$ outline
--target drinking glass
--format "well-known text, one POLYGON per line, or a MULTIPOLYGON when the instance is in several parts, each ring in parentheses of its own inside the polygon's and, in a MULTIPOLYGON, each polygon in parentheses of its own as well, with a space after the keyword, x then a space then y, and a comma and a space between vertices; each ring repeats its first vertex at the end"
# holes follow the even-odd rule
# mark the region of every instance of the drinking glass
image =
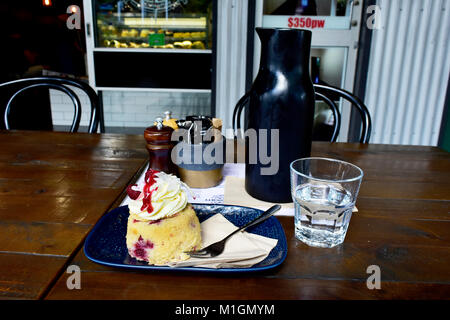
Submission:
POLYGON ((291 192, 295 207, 295 235, 297 239, 311 246, 330 248, 340 244, 344 241, 358 193, 363 175, 363 171, 358 167, 350 163, 333 159, 312 157, 299 159, 292 162, 290 166, 291 178, 291 192))

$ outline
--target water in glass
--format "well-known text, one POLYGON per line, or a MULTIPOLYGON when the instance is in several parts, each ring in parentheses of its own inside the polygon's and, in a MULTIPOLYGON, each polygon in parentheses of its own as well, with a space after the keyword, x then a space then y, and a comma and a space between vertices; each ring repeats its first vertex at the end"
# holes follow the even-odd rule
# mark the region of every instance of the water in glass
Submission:
POLYGON ((296 237, 311 246, 326 247, 332 247, 343 242, 345 237, 351 216, 354 204, 352 195, 338 183, 326 183, 310 182, 297 186, 293 192, 293 196, 295 205, 295 229, 296 237))

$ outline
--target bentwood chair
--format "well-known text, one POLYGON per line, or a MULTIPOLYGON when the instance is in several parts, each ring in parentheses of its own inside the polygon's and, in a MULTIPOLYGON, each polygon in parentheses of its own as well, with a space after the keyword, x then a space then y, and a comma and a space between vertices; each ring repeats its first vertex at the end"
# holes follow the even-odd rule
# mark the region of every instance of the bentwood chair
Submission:
MULTIPOLYGON (((77 94, 69 87, 74 87, 80 89, 88 96, 90 103, 90 119, 88 127, 88 132, 93 133, 97 132, 99 120, 99 114, 98 110, 99 106, 99 101, 98 96, 94 89, 84 82, 72 79, 53 77, 38 77, 34 78, 26 78, 7 82, 0 84, 0 89, 7 88, 12 88, 12 94, 8 96, 8 101, 7 101, 3 116, 4 124, 6 129, 10 130, 11 128, 9 119, 14 100, 20 95, 35 88, 46 88, 60 91, 68 95, 72 102, 74 107, 74 114, 72 123, 70 127, 70 132, 77 132, 79 127, 82 109, 80 100, 77 94)), ((39 106, 38 102, 31 107, 39 106)))
MULTIPOLYGON (((336 103, 336 98, 342 98, 350 102, 353 107, 355 107, 359 114, 361 119, 361 135, 359 141, 361 143, 369 143, 371 132, 371 117, 369 111, 362 101, 359 98, 347 91, 336 87, 318 84, 314 84, 314 88, 316 97, 317 98, 325 102, 330 108, 333 114, 334 121, 332 127, 330 141, 332 142, 336 142, 340 131, 341 123, 341 117, 339 109, 336 103)), ((241 114, 246 104, 241 102, 242 99, 248 99, 248 95, 246 95, 238 102, 233 113, 233 131, 240 130, 241 114)))

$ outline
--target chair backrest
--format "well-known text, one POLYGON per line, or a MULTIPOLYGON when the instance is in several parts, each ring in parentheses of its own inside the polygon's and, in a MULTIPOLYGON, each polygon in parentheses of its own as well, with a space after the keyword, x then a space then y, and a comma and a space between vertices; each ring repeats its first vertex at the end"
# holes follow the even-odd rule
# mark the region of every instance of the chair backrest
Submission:
POLYGON ((322 98, 325 103, 329 106, 332 111, 334 116, 333 133, 331 139, 332 143, 336 141, 339 134, 341 123, 340 112, 332 97, 339 97, 344 99, 351 103, 352 106, 356 108, 360 115, 361 121, 361 134, 359 142, 362 143, 369 143, 371 132, 371 118, 370 113, 368 109, 362 101, 357 97, 351 93, 345 90, 335 87, 326 85, 318 84, 314 84, 315 93, 318 97, 322 98))
MULTIPOLYGON (((333 102, 334 97, 340 97, 350 102, 358 111, 361 117, 362 125, 361 132, 360 143, 369 143, 371 132, 371 118, 368 109, 360 99, 349 92, 342 89, 331 86, 315 84, 314 83, 315 95, 323 100, 330 108, 333 114, 334 119, 333 126, 333 130, 330 141, 335 142, 339 134, 341 125, 341 117, 339 109, 334 100, 333 102)), ((241 114, 250 97, 249 92, 239 100, 233 112, 233 129, 235 133, 240 129, 241 118, 241 114)))
POLYGON ((10 128, 8 119, 10 114, 12 101, 20 94, 30 89, 40 87, 45 87, 63 92, 69 96, 74 106, 74 115, 72 124, 70 128, 70 132, 77 132, 81 117, 81 105, 80 100, 77 95, 69 86, 75 87, 82 90, 88 97, 90 102, 91 108, 90 119, 88 129, 89 134, 97 132, 99 117, 98 109, 99 103, 98 96, 94 89, 84 82, 71 79, 52 77, 37 77, 35 78, 28 78, 16 80, 0 84, 0 88, 5 87, 11 87, 18 88, 9 99, 7 103, 3 117, 6 129, 9 130, 10 128))

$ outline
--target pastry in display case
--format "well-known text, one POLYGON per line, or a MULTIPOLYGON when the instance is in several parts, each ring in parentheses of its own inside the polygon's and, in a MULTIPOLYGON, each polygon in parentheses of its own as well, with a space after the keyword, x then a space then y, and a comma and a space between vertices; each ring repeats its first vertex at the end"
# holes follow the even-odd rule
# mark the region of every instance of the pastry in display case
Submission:
POLYGON ((171 49, 195 49, 200 50, 211 49, 211 40, 212 0, 128 0, 118 1, 96 0, 97 47, 118 48, 148 48, 171 49))
POLYGON ((89 77, 93 87, 100 88, 99 92, 109 90, 126 90, 137 88, 141 91, 167 89, 182 92, 199 92, 206 93, 212 91, 212 84, 215 77, 214 53, 216 48, 216 35, 217 0, 84 0, 84 20, 86 27, 86 46, 89 77))

